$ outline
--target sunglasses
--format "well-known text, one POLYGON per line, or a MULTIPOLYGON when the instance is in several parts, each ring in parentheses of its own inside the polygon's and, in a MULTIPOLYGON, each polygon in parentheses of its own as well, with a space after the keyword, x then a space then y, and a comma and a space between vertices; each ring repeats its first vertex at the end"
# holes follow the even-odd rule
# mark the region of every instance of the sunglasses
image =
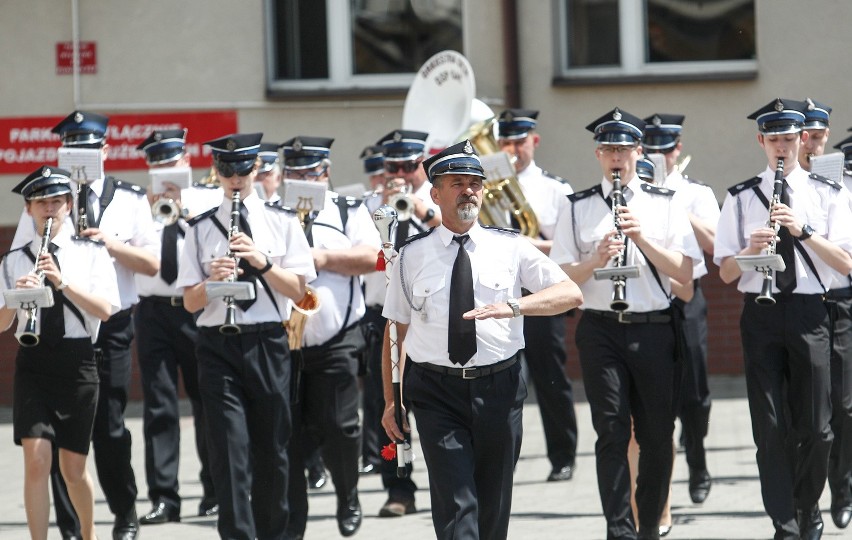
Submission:
POLYGON ((385 161, 384 164, 385 171, 389 173, 396 173, 400 171, 407 173, 411 173, 416 171, 420 163, 419 159, 414 161, 407 161, 401 162, 385 161))
POLYGON ((254 168, 254 162, 252 161, 248 167, 243 163, 234 164, 222 161, 216 161, 216 168, 219 176, 225 178, 233 177, 235 174, 239 176, 248 176, 254 168))

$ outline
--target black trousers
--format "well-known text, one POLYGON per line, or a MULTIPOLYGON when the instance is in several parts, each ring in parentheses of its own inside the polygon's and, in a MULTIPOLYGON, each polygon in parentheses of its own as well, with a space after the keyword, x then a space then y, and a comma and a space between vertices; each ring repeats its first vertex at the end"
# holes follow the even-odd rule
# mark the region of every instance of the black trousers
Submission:
POLYGON ((379 467, 381 473, 383 486, 391 498, 398 500, 413 500, 417 488, 411 477, 412 465, 407 464, 408 476, 404 478, 397 478, 397 460, 386 461, 379 456, 380 449, 391 442, 381 424, 384 407, 382 372, 382 346, 381 341, 384 331, 386 320, 378 309, 368 307, 363 322, 374 324, 379 331, 376 336, 377 340, 372 347, 368 346, 367 372, 364 379, 363 390, 363 411, 362 460, 367 463, 367 456, 375 454, 375 465, 379 467))
POLYGON ((330 474, 339 505, 357 493, 361 432, 359 414, 358 357, 364 350, 364 337, 359 325, 355 323, 321 346, 307 347, 293 354, 297 357, 301 354, 298 392, 293 407, 293 442, 290 447, 290 480, 289 497, 291 516, 288 532, 292 535, 304 534, 307 522, 308 508, 304 448, 300 442, 305 437, 311 437, 319 443, 324 463, 330 474))
POLYGON ((426 370, 410 360, 406 364, 403 386, 415 417, 429 477, 433 524, 437 539, 493 540, 506 539, 511 508, 513 472, 521 449, 523 401, 528 393, 518 364, 494 374, 471 380, 426 370))
POLYGON ((828 460, 832 439, 829 423, 831 415, 830 392, 830 354, 828 310, 819 295, 794 295, 776 298, 778 302, 772 306, 756 305, 753 295, 746 295, 741 321, 741 329, 748 397, 764 506, 775 526, 788 532, 797 532, 795 509, 809 509, 818 502, 826 481, 828 460))
POLYGON ((572 384, 565 371, 567 353, 565 343, 565 314, 546 317, 524 317, 524 334, 525 344, 524 355, 535 390, 541 416, 546 443, 547 455, 553 469, 560 469, 565 466, 574 465, 576 457, 577 439, 577 424, 573 400, 573 391, 572 384))
POLYGON ((199 339, 196 351, 199 361, 199 385, 207 422, 207 440, 211 472, 219 506, 218 531, 222 539, 237 540, 267 540, 284 538, 289 513, 287 504, 288 474, 287 446, 291 431, 289 396, 291 365, 285 330, 279 322, 253 326, 243 326, 241 334, 225 336, 215 327, 199 327, 199 339))
POLYGON ((631 435, 632 416, 636 439, 641 448, 636 493, 639 520, 644 530, 652 531, 655 538, 662 509, 668 494, 672 460, 672 435, 674 427, 674 407, 673 403, 675 360, 674 331, 670 323, 645 323, 623 324, 615 320, 584 312, 576 328, 576 342, 580 357, 585 388, 597 437, 595 448, 598 484, 604 515, 607 521, 607 539, 635 539, 637 534, 630 503, 630 480, 627 451, 631 435))
POLYGON ((843 298, 836 301, 836 315, 833 319, 832 350, 830 366, 831 376, 831 391, 832 415, 830 423, 834 438, 829 457, 828 481, 832 496, 832 503, 840 506, 852 504, 852 298, 843 298))
POLYGON ((142 297, 135 313, 138 358, 144 399, 143 410, 146 474, 149 499, 155 504, 162 502, 180 511, 181 500, 178 490, 178 477, 180 446, 180 420, 178 379, 180 374, 192 408, 195 432, 195 441, 201 467, 200 474, 204 500, 212 500, 215 494, 209 468, 204 415, 198 384, 198 366, 195 350, 198 334, 193 315, 180 306, 173 306, 163 300, 142 297))
MULTIPOLYGON (((131 372, 131 345, 134 335, 132 311, 128 309, 115 314, 101 325, 99 335, 95 345, 95 356, 99 366, 100 387, 92 440, 98 478, 109 508, 118 521, 129 521, 135 519, 135 502, 137 494, 135 475, 131 465, 131 435, 124 422, 124 412, 127 404, 131 372)), ((69 530, 67 526, 75 521, 63 480, 56 478, 52 470, 56 515, 59 526, 63 533, 69 530), (65 494, 56 496, 57 489, 65 490, 65 494)))
POLYGON ((695 295, 690 302, 685 303, 678 299, 673 300, 682 306, 685 317, 683 325, 687 352, 681 365, 682 373, 680 384, 678 415, 682 424, 686 461, 690 468, 701 470, 707 469, 704 441, 708 431, 711 402, 707 373, 707 360, 708 356, 707 339, 708 335, 706 299, 700 286, 699 280, 694 280, 695 295))

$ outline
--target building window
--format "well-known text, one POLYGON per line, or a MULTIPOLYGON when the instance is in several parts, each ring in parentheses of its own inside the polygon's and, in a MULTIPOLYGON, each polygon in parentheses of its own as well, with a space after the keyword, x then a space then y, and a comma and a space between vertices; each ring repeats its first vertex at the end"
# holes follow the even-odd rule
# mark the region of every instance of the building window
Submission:
POLYGON ((756 69, 755 0, 560 0, 560 9, 560 76, 566 77, 679 75, 748 72, 756 69))
POLYGON ((267 0, 269 48, 269 87, 274 90, 341 90, 365 88, 406 88, 421 65, 435 53, 448 49, 462 51, 462 0, 267 0))

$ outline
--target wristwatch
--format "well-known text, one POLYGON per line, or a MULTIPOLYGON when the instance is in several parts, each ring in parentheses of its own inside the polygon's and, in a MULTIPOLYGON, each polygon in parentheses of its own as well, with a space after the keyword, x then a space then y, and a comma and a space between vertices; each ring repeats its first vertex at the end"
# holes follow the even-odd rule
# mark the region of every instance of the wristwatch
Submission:
POLYGON ((56 291, 61 291, 68 287, 68 283, 64 280, 64 277, 61 277, 60 282, 56 287, 56 291))
POLYGON ((803 241, 809 239, 814 233, 815 231, 810 225, 806 224, 802 226, 802 230, 801 235, 797 237, 798 240, 803 241))
POLYGON ((508 298, 506 303, 509 305, 513 313, 513 317, 517 317, 521 316, 521 311, 519 303, 516 298, 508 298))

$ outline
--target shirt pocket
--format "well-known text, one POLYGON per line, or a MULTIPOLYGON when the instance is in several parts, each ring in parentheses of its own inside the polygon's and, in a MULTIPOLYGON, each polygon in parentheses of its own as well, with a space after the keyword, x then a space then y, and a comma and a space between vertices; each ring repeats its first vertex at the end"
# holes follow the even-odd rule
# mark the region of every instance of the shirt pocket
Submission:
POLYGON ((439 317, 447 314, 449 305, 449 295, 447 279, 443 274, 439 276, 423 277, 415 281, 412 285, 412 302, 413 306, 416 310, 420 310, 422 314, 430 317, 435 316, 439 317))
POLYGON ((514 283, 514 276, 507 270, 480 272, 479 276, 480 292, 480 299, 483 305, 505 303, 511 295, 514 283))

